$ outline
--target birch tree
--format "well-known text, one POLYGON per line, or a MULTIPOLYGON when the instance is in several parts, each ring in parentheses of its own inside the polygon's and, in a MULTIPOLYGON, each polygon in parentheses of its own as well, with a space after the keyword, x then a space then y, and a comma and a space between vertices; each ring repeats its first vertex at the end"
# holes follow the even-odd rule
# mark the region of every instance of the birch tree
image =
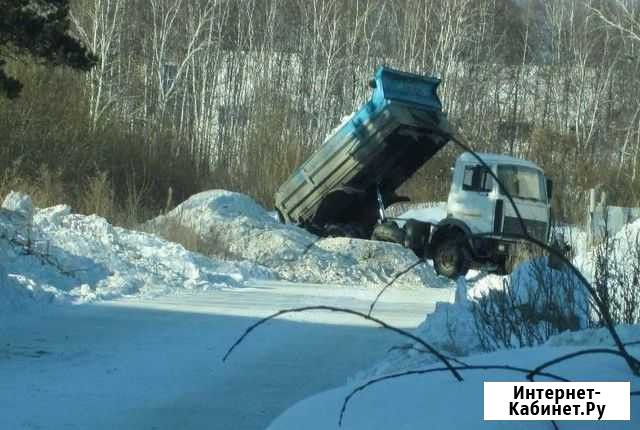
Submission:
POLYGON ((89 112, 91 126, 94 130, 103 116, 118 100, 118 91, 115 85, 114 75, 119 59, 117 55, 117 45, 119 41, 119 34, 123 26, 124 0, 85 0, 77 3, 70 13, 76 31, 87 46, 98 55, 99 60, 97 66, 88 74, 89 112))

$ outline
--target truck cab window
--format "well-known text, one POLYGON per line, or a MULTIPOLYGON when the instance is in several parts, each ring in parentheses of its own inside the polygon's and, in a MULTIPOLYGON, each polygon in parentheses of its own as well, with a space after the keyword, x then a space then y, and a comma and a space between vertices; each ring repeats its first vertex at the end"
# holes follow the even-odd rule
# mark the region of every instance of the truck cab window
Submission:
POLYGON ((507 165, 498 165, 498 177, 506 189, 511 196, 534 201, 546 201, 545 186, 545 179, 543 173, 535 169, 523 166, 507 165))
POLYGON ((493 179, 484 166, 478 165, 465 166, 463 184, 463 190, 467 191, 486 192, 491 192, 493 185, 493 179))

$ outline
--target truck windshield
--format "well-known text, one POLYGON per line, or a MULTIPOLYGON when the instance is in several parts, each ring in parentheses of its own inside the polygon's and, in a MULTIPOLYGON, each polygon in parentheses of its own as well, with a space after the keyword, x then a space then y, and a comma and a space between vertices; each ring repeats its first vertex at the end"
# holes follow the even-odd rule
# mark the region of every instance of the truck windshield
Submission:
POLYGON ((547 201, 544 183, 544 177, 542 173, 536 169, 522 166, 508 165, 498 165, 498 177, 509 193, 513 197, 535 201, 547 201))

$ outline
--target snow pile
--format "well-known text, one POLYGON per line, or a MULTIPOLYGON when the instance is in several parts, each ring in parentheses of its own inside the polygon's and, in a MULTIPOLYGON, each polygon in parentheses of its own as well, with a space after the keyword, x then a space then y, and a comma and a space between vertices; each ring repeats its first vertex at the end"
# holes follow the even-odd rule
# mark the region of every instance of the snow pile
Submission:
POLYGON ((640 322, 640 309, 638 305, 640 297, 640 291, 638 287, 638 279, 640 279, 640 219, 623 227, 618 233, 604 241, 595 245, 589 252, 578 256, 574 260, 576 265, 599 291, 606 291, 606 293, 600 293, 610 304, 610 312, 615 320, 633 323, 640 322))
MULTIPOLYGON (((513 330, 512 337, 509 341, 512 346, 518 346, 520 341, 517 337, 524 332, 535 332, 542 341, 551 333, 562 331, 564 327, 552 325, 559 323, 576 324, 573 328, 586 327, 588 323, 588 309, 586 293, 579 280, 572 272, 555 270, 548 267, 545 257, 524 262, 509 276, 481 275, 476 272, 471 272, 467 279, 460 278, 457 282, 456 297, 454 302, 437 302, 435 308, 416 329, 414 333, 440 351, 452 356, 461 357, 496 349, 496 344, 491 347, 482 344, 479 329, 482 324, 474 313, 474 307, 496 294, 501 297, 506 294, 520 313, 529 311, 532 321, 527 320, 524 313, 514 320, 523 319, 527 324, 529 330, 513 330), (549 315, 562 317, 551 321, 549 315), (539 318, 538 322, 532 319, 539 318)), ((419 344, 405 345, 390 352, 385 360, 372 368, 360 373, 357 378, 369 378, 400 370, 405 370, 426 365, 437 361, 432 355, 421 352, 419 344)))
POLYGON ((527 261, 517 266, 510 276, 489 275, 478 280, 470 289, 469 293, 471 298, 478 299, 489 294, 493 290, 509 291, 508 293, 518 305, 528 304, 533 306, 536 311, 543 312, 551 306, 556 306, 564 312, 567 316, 572 315, 578 318, 580 327, 587 327, 590 311, 589 307, 588 292, 581 281, 568 267, 561 270, 554 269, 549 266, 547 257, 539 257, 527 261))
MULTIPOLYGON (((348 403, 341 428, 338 424, 341 408, 346 397, 365 381, 354 381, 342 387, 321 393, 300 402, 285 412, 269 426, 267 430, 292 430, 302 428, 310 430, 329 430, 333 429, 368 430, 400 428, 410 429, 424 427, 442 430, 473 429, 542 429, 551 428, 551 423, 539 421, 500 422, 483 420, 483 382, 488 381, 525 381, 526 374, 504 370, 462 370, 464 381, 458 382, 449 372, 437 372, 428 374, 404 376, 375 383, 354 395, 348 403)), ((631 381, 631 392, 640 389, 640 378, 634 376, 621 358, 609 354, 583 355, 555 365, 549 371, 573 381, 631 381)), ((557 344, 514 350, 504 350, 491 353, 466 357, 464 362, 470 365, 508 365, 528 369, 566 354, 583 349, 563 343, 559 338, 554 340, 557 344)), ((637 418, 640 413, 640 400, 637 396, 631 398, 631 421, 562 421, 559 427, 566 430, 599 429, 631 429, 637 427, 637 418)), ((640 326, 628 327, 626 334, 631 339, 640 339, 640 326)), ((579 332, 575 335, 585 340, 593 339, 591 332, 579 332)), ((596 341, 583 344, 589 347, 601 346, 598 336, 596 341)), ((630 352, 636 355, 640 354, 640 346, 629 347, 630 352)), ((423 369, 442 367, 440 363, 417 367, 423 369)), ((550 380, 538 376, 539 381, 550 380)))
POLYGON ((416 328, 415 334, 426 341, 437 349, 456 356, 462 356, 482 350, 478 337, 476 325, 473 313, 473 303, 469 298, 468 286, 465 278, 459 278, 456 283, 456 291, 454 303, 440 302, 436 303, 436 307, 433 313, 427 315, 425 321, 416 328))
POLYGON ((620 272, 629 269, 634 265, 640 266, 640 219, 626 225, 617 233, 608 239, 608 244, 604 243, 597 244, 586 251, 578 254, 574 259, 574 263, 588 279, 593 279, 595 272, 595 263, 599 253, 607 258, 608 262, 608 270, 615 272, 620 272))
POLYGON ((620 246, 617 249, 620 251, 621 255, 631 255, 637 250, 640 239, 640 218, 632 223, 626 225, 614 236, 620 246))
MULTIPOLYGON (((583 329, 589 326, 589 318, 594 316, 594 311, 590 308, 587 290, 577 276, 567 268, 560 270, 550 269, 546 256, 524 262, 518 266, 510 276, 487 275, 471 271, 466 280, 466 300, 457 297, 454 303, 441 302, 436 304, 436 308, 415 331, 417 335, 441 351, 454 356, 466 356, 488 350, 481 343, 473 307, 491 295, 503 297, 505 295, 523 314, 524 320, 542 341, 552 333, 568 330, 547 340, 548 345, 559 346, 563 339, 574 339, 567 345, 579 345, 578 339, 588 343, 596 331, 583 329), (578 332, 571 331, 580 328, 578 332)), ((418 346, 414 343, 392 351, 385 361, 362 373, 357 377, 374 377, 400 369, 404 370, 426 365, 435 361, 432 356, 417 350, 418 346)), ((635 243, 627 238, 640 231, 640 223, 636 222, 623 229, 617 238, 621 242, 614 252, 623 267, 629 265, 628 256, 633 254, 633 248, 624 245, 635 243)), ((597 331, 608 338, 602 342, 612 345, 605 331, 597 331)), ((520 342, 513 340, 510 345, 517 346, 520 342)), ((632 336, 622 336, 636 341, 632 336)), ((621 325, 621 331, 625 333, 625 327, 621 325)), ((632 330, 639 330, 634 325, 632 330)))
MULTIPOLYGON (((323 283, 350 285, 381 285, 388 281, 397 273, 418 260, 412 251, 396 244, 345 238, 320 238, 296 226, 281 224, 247 195, 221 190, 212 190, 195 195, 167 214, 152 220, 149 224, 152 231, 176 222, 194 231, 206 240, 207 236, 215 236, 223 243, 227 252, 239 259, 248 260, 274 271, 281 279, 298 282, 323 283)), ((448 281, 438 277, 428 264, 420 264, 398 280, 397 285, 429 286, 433 287, 447 285, 448 281)))
POLYGON ((30 252, 36 244, 33 239, 32 228, 34 210, 33 203, 27 194, 11 192, 5 199, 0 210, 0 310, 5 311, 16 309, 23 309, 29 304, 35 302, 51 302, 57 297, 58 290, 51 285, 59 279, 57 270, 48 270, 52 268, 44 264, 38 257, 30 252), (17 259, 21 260, 20 269, 13 264, 17 259), (39 280, 50 280, 50 282, 39 282, 39 280), (25 273, 22 269, 23 268, 29 272, 25 273))
POLYGON ((0 252, 3 256, 0 280, 3 284, 0 300, 0 306, 16 308, 31 302, 46 302, 57 300, 80 302, 116 298, 127 295, 153 295, 163 294, 180 288, 195 289, 219 288, 225 286, 241 286, 246 279, 272 279, 274 274, 261 267, 244 262, 240 263, 217 261, 186 250, 181 246, 161 239, 153 235, 112 226, 102 217, 73 214, 68 206, 62 205, 40 210, 34 209, 27 195, 12 192, 6 199, 0 212, 0 252))
POLYGON ((452 355, 459 356, 464 356, 473 352, 477 352, 482 350, 478 337, 477 331, 472 309, 472 304, 469 302, 456 302, 452 303, 440 302, 436 304, 436 310, 427 316, 425 320, 416 330, 415 334, 424 339, 438 349, 452 355))
POLYGON ((417 333, 450 353, 457 355, 464 355, 481 350, 472 310, 472 305, 496 292, 507 295, 515 307, 530 306, 532 311, 541 314, 554 308, 567 318, 577 317, 578 327, 587 327, 589 312, 588 293, 577 276, 569 270, 557 270, 548 266, 546 256, 527 261, 517 266, 510 276, 486 275, 478 278, 465 280, 467 300, 456 299, 456 303, 438 303, 435 312, 427 317, 424 323, 418 328, 417 333))
POLYGON ((35 210, 30 196, 19 192, 10 192, 5 198, 2 205, 2 208, 13 212, 20 217, 19 219, 26 223, 31 222, 35 210))
POLYGON ((54 300, 55 296, 55 289, 49 289, 33 282, 22 276, 15 274, 8 275, 5 265, 8 260, 8 255, 6 247, 0 246, 0 314, 13 310, 23 309, 33 302, 50 302, 54 300))
POLYGON ((570 248, 570 256, 585 255, 588 251, 588 246, 589 242, 587 233, 582 226, 576 225, 558 225, 552 227, 551 237, 556 241, 557 241, 561 244, 567 244, 570 248))

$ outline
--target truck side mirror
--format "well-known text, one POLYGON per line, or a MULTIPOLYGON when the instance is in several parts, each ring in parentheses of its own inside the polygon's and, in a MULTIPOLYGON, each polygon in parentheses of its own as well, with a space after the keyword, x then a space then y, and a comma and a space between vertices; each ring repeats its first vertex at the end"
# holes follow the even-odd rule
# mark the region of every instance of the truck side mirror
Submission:
POLYGON ((553 191, 553 182, 551 179, 547 178, 546 177, 546 182, 547 194, 549 201, 552 199, 553 191))

